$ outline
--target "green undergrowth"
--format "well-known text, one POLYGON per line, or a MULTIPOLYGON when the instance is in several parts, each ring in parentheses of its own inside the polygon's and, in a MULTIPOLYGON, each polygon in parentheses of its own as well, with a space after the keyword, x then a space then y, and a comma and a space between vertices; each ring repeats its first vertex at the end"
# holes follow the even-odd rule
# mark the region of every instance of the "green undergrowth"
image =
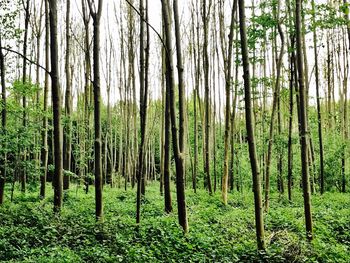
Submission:
POLYGON ((96 223, 94 217, 94 188, 86 195, 81 188, 76 192, 75 186, 64 195, 64 206, 60 216, 55 216, 52 212, 52 190, 48 191, 48 198, 40 200, 35 192, 24 195, 16 191, 13 202, 6 201, 0 209, 0 261, 19 262, 168 262, 350 262, 350 194, 327 193, 322 196, 316 195, 312 197, 315 239, 310 244, 305 239, 303 209, 301 193, 295 191, 293 202, 289 202, 286 197, 273 194, 271 198, 271 209, 265 217, 265 225, 267 250, 263 253, 257 253, 254 225, 254 214, 253 197, 251 192, 229 194, 229 203, 225 208, 220 201, 220 192, 210 196, 203 190, 198 190, 196 195, 188 189, 187 198, 190 232, 184 236, 177 223, 176 206, 176 194, 172 193, 174 212, 168 215, 164 213, 163 199, 159 194, 159 185, 153 184, 147 187, 146 197, 142 201, 141 223, 138 227, 135 223, 135 190, 112 189, 106 186, 104 190, 104 208, 105 214, 103 223, 96 223))

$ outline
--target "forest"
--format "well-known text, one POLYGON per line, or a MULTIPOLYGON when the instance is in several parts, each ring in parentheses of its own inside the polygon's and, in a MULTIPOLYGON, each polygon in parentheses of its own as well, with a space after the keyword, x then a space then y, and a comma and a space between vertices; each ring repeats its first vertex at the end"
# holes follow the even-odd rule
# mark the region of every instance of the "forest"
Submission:
POLYGON ((350 179, 349 104, 350 6, 347 0, 159 0, 64 0, 0 0, 0 71, 1 75, 0 180, 0 262, 350 262, 350 179))

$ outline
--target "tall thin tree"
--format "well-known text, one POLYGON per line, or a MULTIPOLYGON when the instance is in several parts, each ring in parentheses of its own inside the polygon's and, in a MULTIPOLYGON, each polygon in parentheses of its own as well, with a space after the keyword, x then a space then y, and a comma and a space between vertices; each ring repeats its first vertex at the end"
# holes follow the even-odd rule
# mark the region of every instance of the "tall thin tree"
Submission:
MULTIPOLYGON (((0 32, 0 67, 1 95, 1 130, 2 134, 6 134, 7 113, 6 96, 5 72, 5 59, 2 48, 2 44, 1 31, 0 32)), ((0 157, 0 205, 3 204, 4 200, 4 193, 6 178, 6 148, 4 144, 0 146, 5 150, 3 153, 0 157)))
POLYGON ((255 221, 256 227, 257 245, 259 250, 265 250, 264 230, 263 211, 262 204, 261 189, 261 185, 257 158, 256 151, 256 147, 254 131, 254 124, 252 108, 251 94, 250 75, 248 54, 246 24, 245 9, 244 0, 239 0, 239 21, 240 29, 241 45, 243 68, 244 88, 244 92, 246 123, 249 151, 253 182, 254 201, 255 207, 255 221))
POLYGON ((103 0, 98 0, 98 6, 97 8, 93 0, 87 0, 89 5, 90 15, 93 21, 93 73, 94 77, 93 82, 94 104, 94 121, 95 137, 94 148, 95 186, 95 212, 96 220, 103 220, 103 201, 102 192, 103 188, 102 171, 102 147, 101 124, 101 98, 100 75, 100 24, 102 9, 103 0))
POLYGON ((57 17, 57 0, 49 0, 50 35, 51 67, 52 100, 54 131, 53 129, 54 137, 54 163, 55 167, 53 183, 54 189, 54 211, 59 212, 62 206, 63 198, 62 200, 63 187, 63 183, 62 168, 63 164, 62 159, 62 145, 61 114, 61 94, 59 80, 58 54, 57 17))
MULTIPOLYGON (((225 122, 224 145, 224 171, 222 179, 222 196, 223 202, 226 206, 227 204, 228 178, 229 174, 229 154, 230 132, 233 127, 229 127, 231 122, 230 115, 231 107, 230 102, 231 86, 232 80, 231 82, 232 74, 232 64, 233 42, 235 30, 235 15, 237 7, 237 0, 235 0, 232 7, 231 16, 230 30, 228 40, 228 51, 227 56, 228 57, 224 58, 225 64, 225 91, 226 95, 225 116, 225 122)), ((224 56, 227 54, 223 54, 224 56)))
MULTIPOLYGON (((172 136, 173 150, 175 159, 176 175, 177 193, 178 215, 179 224, 181 225, 185 233, 188 232, 188 226, 186 204, 184 186, 184 160, 182 155, 180 151, 180 145, 177 134, 176 115, 174 79, 173 65, 172 50, 172 35, 171 28, 170 11, 169 0, 162 0, 162 11, 164 23, 165 42, 166 50, 166 79, 167 93, 169 93, 171 126, 172 136)), ((174 2, 174 20, 178 22, 177 2, 174 2)), ((180 63, 178 66, 181 70, 182 66, 180 63)), ((180 33, 175 31, 175 35, 180 33)), ((182 41, 178 38, 177 36, 177 41, 182 41)), ((175 27, 179 30, 179 26, 175 27)), ((175 45, 178 46, 179 42, 175 45)))
POLYGON ((70 181, 69 172, 71 169, 71 154, 72 148, 71 139, 72 121, 71 123, 72 105, 71 83, 70 54, 70 0, 66 0, 66 4, 66 51, 65 70, 66 80, 65 103, 65 112, 66 122, 64 126, 65 130, 63 136, 64 136, 63 147, 63 161, 64 177, 63 186, 64 190, 69 189, 69 185, 70 181))
POLYGON ((307 129, 306 106, 306 94, 304 82, 305 81, 303 68, 304 68, 303 62, 302 45, 301 15, 302 4, 302 0, 296 0, 295 11, 295 19, 296 41, 296 53, 298 76, 299 91, 300 117, 300 130, 301 156, 302 174, 302 178, 304 205, 305 222, 307 238, 308 240, 312 240, 313 236, 312 229, 311 198, 310 187, 310 182, 308 164, 308 160, 307 153, 308 155, 307 136, 307 129))
MULTIPOLYGON (((45 72, 44 89, 44 98, 43 113, 44 111, 43 120, 42 140, 41 157, 41 166, 43 167, 43 171, 40 176, 40 197, 44 199, 46 192, 46 179, 47 175, 48 155, 48 120, 47 116, 48 102, 49 76, 48 72, 45 72)), ((49 69, 50 59, 50 41, 49 34, 50 26, 48 0, 44 0, 45 2, 45 65, 47 69, 49 69)))

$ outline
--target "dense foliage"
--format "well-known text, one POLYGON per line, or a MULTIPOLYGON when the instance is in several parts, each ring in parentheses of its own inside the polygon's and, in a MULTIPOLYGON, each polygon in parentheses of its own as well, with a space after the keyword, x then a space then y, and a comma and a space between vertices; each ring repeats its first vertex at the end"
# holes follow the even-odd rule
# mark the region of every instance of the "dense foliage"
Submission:
POLYGON ((271 198, 271 211, 265 219, 268 248, 265 254, 258 254, 255 243, 253 199, 250 190, 243 193, 236 192, 229 194, 229 203, 226 208, 220 201, 219 193, 210 196, 202 189, 196 195, 191 191, 186 192, 191 230, 185 237, 177 223, 177 217, 175 213, 168 215, 163 212, 163 198, 159 195, 158 184, 152 182, 143 201, 142 210, 142 224, 137 227, 135 223, 135 191, 105 187, 105 219, 103 223, 96 223, 94 219, 94 198, 92 191, 86 195, 80 187, 74 186, 65 195, 64 206, 60 217, 52 214, 52 199, 39 200, 36 193, 24 195, 16 190, 14 202, 4 204, 0 209, 1 224, 0 229, 0 261, 27 262, 197 262, 350 262, 350 196, 329 192, 321 196, 317 195, 313 197, 313 210, 316 239, 310 244, 304 239, 304 223, 301 192, 296 192, 294 202, 289 202, 285 197, 274 194, 271 198))

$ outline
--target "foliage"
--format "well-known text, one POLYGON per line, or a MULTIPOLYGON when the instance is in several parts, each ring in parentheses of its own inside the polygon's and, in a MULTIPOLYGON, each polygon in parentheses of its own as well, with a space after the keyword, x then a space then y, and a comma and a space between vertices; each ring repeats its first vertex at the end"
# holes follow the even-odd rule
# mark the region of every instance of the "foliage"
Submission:
MULTIPOLYGON (((83 193, 83 189, 76 185, 66 193, 65 203, 60 218, 52 214, 52 198, 41 200, 37 197, 37 193, 33 192, 24 196, 16 190, 14 203, 7 202, 0 209, 1 224, 0 229, 0 261, 31 262, 349 262, 350 236, 349 226, 350 200, 349 195, 327 193, 322 196, 314 196, 315 239, 310 245, 304 239, 302 197, 300 192, 295 193, 295 202, 289 203, 284 196, 272 195, 270 212, 265 219, 268 247, 266 253, 257 254, 255 243, 253 197, 250 191, 245 194, 235 193, 229 195, 229 205, 226 207, 221 204, 219 192, 210 197, 203 189, 194 194, 191 190, 187 192, 190 227, 190 233, 184 236, 177 223, 176 213, 168 215, 163 212, 163 200, 158 191, 158 185, 152 184, 147 190, 142 209, 142 220, 139 226, 135 226, 135 194, 133 190, 124 191, 119 189, 105 187, 105 219, 103 223, 96 224, 94 220, 94 196, 92 191, 88 194, 83 193)), ((48 196, 53 196, 51 191, 48 196)))

